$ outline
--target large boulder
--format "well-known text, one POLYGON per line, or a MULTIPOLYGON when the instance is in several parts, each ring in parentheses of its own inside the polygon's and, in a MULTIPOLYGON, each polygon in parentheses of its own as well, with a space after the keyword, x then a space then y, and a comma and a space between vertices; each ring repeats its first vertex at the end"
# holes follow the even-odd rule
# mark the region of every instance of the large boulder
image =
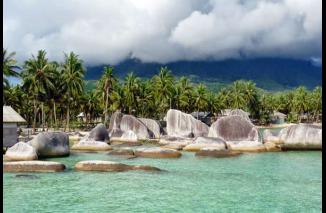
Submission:
POLYGON ((257 128, 250 122, 244 118, 240 116, 236 115, 235 115, 223 117, 214 122, 212 125, 209 130, 208 136, 211 137, 219 137, 227 141, 259 141, 259 137, 257 128))
POLYGON ((97 141, 108 142, 109 140, 109 135, 107 130, 104 124, 98 124, 96 127, 91 130, 89 134, 85 136, 82 140, 93 141, 97 141))
POLYGON ((226 143, 223 139, 219 138, 205 137, 198 137, 193 141, 195 142, 188 145, 183 148, 184 151, 191 151, 196 152, 203 148, 209 148, 207 147, 213 148, 216 150, 226 150, 227 148, 226 143))
POLYGON ((34 138, 30 141, 27 143, 30 145, 36 150, 38 157, 55 157, 68 156, 70 152, 69 143, 69 138, 67 134, 63 132, 43 132, 41 133, 40 133, 34 138))
POLYGON ((153 133, 147 128, 145 124, 135 117, 131 115, 124 115, 122 118, 120 125, 120 127, 123 132, 132 131, 137 135, 138 139, 144 140, 145 139, 153 138, 153 133))
POLYGON ((300 124, 292 126, 282 129, 279 135, 279 139, 282 144, 282 149, 287 149, 289 150, 294 149, 294 150, 298 149, 317 150, 321 150, 322 148, 322 127, 310 124, 300 124))
POLYGON ((241 117, 245 119, 250 122, 251 122, 250 117, 249 119, 248 113, 240 109, 234 109, 229 112, 229 116, 234 115, 240 116, 241 117))
POLYGON ((34 160, 38 159, 36 151, 32 146, 26 143, 22 142, 18 142, 13 146, 7 149, 5 156, 6 160, 13 161, 25 161, 34 160))
POLYGON ((129 165, 121 163, 119 163, 111 161, 89 160, 90 161, 83 161, 79 162, 75 165, 75 169, 78 171, 94 171, 113 172, 119 172, 133 170, 153 171, 162 171, 158 168, 150 166, 134 165, 129 165))
POLYGON ((4 162, 3 165, 3 171, 6 172, 15 172, 13 173, 20 172, 55 172, 62 171, 65 169, 65 165, 61 163, 48 161, 14 161, 10 162, 4 162))
POLYGON ((149 130, 153 133, 154 138, 160 138, 161 133, 160 129, 161 129, 159 124, 156 120, 145 118, 139 118, 140 121, 144 123, 149 130))
POLYGON ((192 115, 184 113, 178 110, 173 109, 169 109, 167 113, 166 119, 167 125, 167 133, 169 136, 182 137, 192 137, 203 136, 207 136, 207 135, 209 128, 206 124, 194 118, 192 115))
POLYGON ((172 149, 156 147, 152 148, 141 148, 137 149, 134 151, 135 155, 139 157, 152 158, 177 158, 181 157, 181 153, 179 151, 172 149))
POLYGON ((106 143, 105 142, 97 141, 80 141, 79 143, 75 144, 71 147, 72 150, 87 151, 107 151, 112 150, 112 147, 106 143))
POLYGON ((120 125, 123 115, 124 114, 119 111, 117 111, 113 113, 110 119, 109 128, 108 130, 110 138, 111 137, 120 137, 122 134, 122 132, 120 128, 120 125))

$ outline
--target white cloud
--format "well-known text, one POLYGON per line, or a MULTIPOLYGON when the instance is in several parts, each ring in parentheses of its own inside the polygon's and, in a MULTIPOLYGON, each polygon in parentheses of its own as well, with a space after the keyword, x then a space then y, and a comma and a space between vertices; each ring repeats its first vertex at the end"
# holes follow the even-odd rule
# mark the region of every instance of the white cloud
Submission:
POLYGON ((212 58, 218 59, 238 57, 243 54, 249 57, 265 56, 270 57, 295 57, 308 58, 321 56, 322 8, 322 0, 253 0, 249 1, 233 0, 205 0, 201 1, 193 0, 95 0, 91 1, 73 0, 4 0, 4 47, 17 52, 18 60, 24 60, 39 49, 46 49, 51 60, 62 60, 63 52, 74 51, 88 64, 117 63, 129 57, 139 58, 144 61, 167 62, 179 60, 188 60, 212 58))

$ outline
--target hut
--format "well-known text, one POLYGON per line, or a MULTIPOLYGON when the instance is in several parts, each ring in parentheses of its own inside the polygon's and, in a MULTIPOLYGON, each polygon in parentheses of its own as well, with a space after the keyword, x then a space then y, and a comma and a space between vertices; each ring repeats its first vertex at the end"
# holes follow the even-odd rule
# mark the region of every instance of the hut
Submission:
POLYGON ((195 111, 197 112, 192 112, 191 115, 195 118, 203 122, 208 125, 211 125, 211 120, 213 119, 211 119, 214 115, 213 113, 209 112, 199 112, 195 111))
POLYGON ((274 111, 271 117, 272 123, 275 124, 284 124, 286 116, 286 115, 280 112, 276 111, 274 111))
POLYGON ((12 107, 8 106, 3 106, 3 147, 8 148, 6 147, 10 147, 17 143, 18 139, 17 134, 17 126, 22 123, 26 123, 26 120, 19 115, 12 107))

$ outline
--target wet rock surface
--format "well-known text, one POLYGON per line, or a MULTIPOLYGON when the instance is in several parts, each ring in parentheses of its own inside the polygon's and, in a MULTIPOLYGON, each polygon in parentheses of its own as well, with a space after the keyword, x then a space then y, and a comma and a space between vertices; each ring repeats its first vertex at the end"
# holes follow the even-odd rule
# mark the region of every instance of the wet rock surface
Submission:
POLYGON ((120 172, 133 170, 152 171, 161 171, 159 168, 150 166, 138 165, 129 165, 121 163, 110 161, 90 160, 88 161, 83 161, 79 162, 75 165, 75 169, 78 171, 93 171, 112 172, 120 172))
POLYGON ((64 164, 56 162, 46 161, 15 161, 11 162, 4 162, 3 165, 3 171, 6 172, 53 172, 57 172, 62 171, 66 168, 64 164))

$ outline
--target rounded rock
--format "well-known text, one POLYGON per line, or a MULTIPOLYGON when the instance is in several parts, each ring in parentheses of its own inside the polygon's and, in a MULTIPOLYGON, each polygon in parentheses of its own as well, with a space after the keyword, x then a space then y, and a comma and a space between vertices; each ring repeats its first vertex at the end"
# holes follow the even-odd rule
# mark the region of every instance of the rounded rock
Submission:
POLYGON ((6 160, 9 161, 27 161, 34 160, 38 159, 38 157, 35 149, 30 145, 26 143, 22 142, 18 142, 13 146, 9 148, 8 149, 5 155, 6 160))

